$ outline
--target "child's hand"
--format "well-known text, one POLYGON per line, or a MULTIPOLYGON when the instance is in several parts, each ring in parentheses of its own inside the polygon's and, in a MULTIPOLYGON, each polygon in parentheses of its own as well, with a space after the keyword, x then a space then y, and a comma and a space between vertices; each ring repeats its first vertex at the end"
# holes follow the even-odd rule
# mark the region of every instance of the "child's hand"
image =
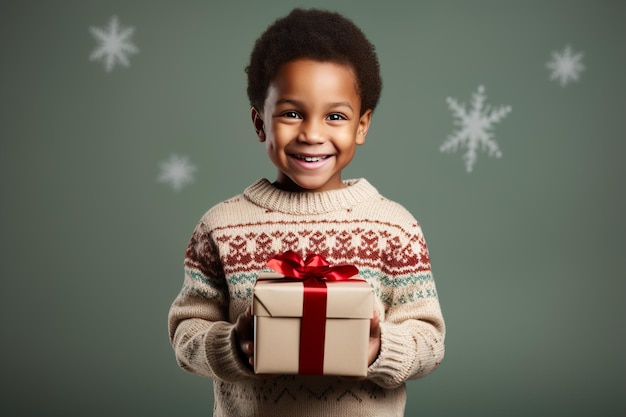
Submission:
POLYGON ((239 316, 235 325, 235 332, 237 340, 237 347, 243 359, 247 359, 247 363, 252 367, 254 364, 254 350, 253 335, 252 312, 252 308, 248 307, 245 312, 244 312, 239 316))
POLYGON ((370 321, 370 332, 368 352, 368 365, 372 365, 379 355, 381 343, 381 335, 380 322, 378 313, 375 309, 374 312, 373 317, 370 321))

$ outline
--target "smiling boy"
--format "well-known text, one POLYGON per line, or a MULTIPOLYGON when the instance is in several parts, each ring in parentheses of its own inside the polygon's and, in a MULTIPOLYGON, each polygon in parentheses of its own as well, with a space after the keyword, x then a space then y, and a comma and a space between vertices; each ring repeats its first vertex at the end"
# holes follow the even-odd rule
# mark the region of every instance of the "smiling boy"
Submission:
POLYGON ((357 145, 363 145, 381 90, 379 67, 374 48, 357 26, 343 16, 328 11, 295 9, 287 16, 274 22, 255 43, 247 70, 252 124, 277 172, 276 180, 258 179, 242 193, 211 208, 197 224, 186 251, 183 287, 169 311, 169 335, 181 368, 214 380, 214 416, 403 416, 406 400, 406 380, 423 377, 433 371, 443 359, 445 330, 424 236, 417 220, 400 205, 383 197, 366 179, 342 179, 342 171, 353 159, 357 145), (272 256, 290 250, 303 255, 320 254, 332 264, 353 264, 375 292, 375 313, 370 325, 369 366, 366 379, 299 375, 255 376, 250 308, 255 280, 272 256))
POLYGON ((265 142, 269 157, 278 170, 275 186, 287 191, 312 192, 345 188, 340 174, 353 158, 357 145, 363 145, 371 121, 372 109, 366 109, 361 115, 361 100, 356 87, 354 72, 349 66, 332 62, 323 62, 305 58, 287 62, 281 66, 269 87, 263 109, 252 108, 252 117, 259 139, 265 142))

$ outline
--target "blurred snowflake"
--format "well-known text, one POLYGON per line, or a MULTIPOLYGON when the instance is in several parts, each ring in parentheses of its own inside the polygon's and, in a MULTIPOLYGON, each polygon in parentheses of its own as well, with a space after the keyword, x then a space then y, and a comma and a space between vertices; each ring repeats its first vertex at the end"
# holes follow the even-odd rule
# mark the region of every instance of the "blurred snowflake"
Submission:
POLYGON ((178 191, 188 184, 194 181, 193 172, 197 169, 194 165, 190 163, 187 157, 183 156, 180 157, 174 154, 170 156, 168 160, 161 163, 161 172, 157 180, 161 182, 169 183, 175 191, 178 191))
POLYGON ((130 64, 128 58, 128 54, 136 54, 140 50, 131 42, 131 38, 134 32, 134 28, 130 27, 124 29, 120 28, 117 16, 113 16, 110 21, 107 29, 105 30, 95 27, 90 27, 90 31, 99 43, 98 48, 94 50, 90 56, 90 60, 103 60, 106 72, 111 72, 117 62, 127 68, 130 64))
POLYGON ((586 69, 582 62, 583 53, 573 53, 572 49, 568 44, 562 52, 552 52, 552 59, 546 64, 547 68, 551 70, 550 80, 557 79, 563 88, 571 81, 578 81, 580 77, 580 73, 586 69))
POLYGON ((486 95, 484 86, 480 85, 476 93, 473 94, 471 111, 466 111, 465 104, 459 104, 455 99, 448 97, 447 101, 449 108, 456 118, 455 125, 459 126, 459 130, 450 135, 446 141, 440 146, 440 152, 455 152, 459 146, 464 146, 467 150, 463 157, 465 161, 466 169, 468 173, 472 172, 475 163, 477 158, 477 151, 480 146, 483 151, 487 151, 488 155, 500 158, 502 154, 493 138, 492 129, 494 124, 501 121, 512 109, 511 106, 505 106, 491 110, 489 106, 485 106, 486 95))

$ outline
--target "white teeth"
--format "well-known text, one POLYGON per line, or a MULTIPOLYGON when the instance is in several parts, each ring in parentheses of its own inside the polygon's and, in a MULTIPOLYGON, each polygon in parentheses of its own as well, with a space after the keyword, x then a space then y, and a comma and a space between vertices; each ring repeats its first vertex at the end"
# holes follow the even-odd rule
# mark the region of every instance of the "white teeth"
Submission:
POLYGON ((317 162, 322 160, 326 158, 324 157, 313 157, 297 155, 293 155, 298 159, 299 159, 303 160, 307 162, 317 162))

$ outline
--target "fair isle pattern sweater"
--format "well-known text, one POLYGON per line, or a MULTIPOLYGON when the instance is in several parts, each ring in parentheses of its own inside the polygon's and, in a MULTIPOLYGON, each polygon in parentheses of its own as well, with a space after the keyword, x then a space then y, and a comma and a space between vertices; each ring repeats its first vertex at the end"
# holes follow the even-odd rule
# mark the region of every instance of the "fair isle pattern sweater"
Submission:
POLYGON ((445 329, 424 236, 418 223, 406 209, 380 195, 374 187, 364 179, 346 181, 343 189, 314 193, 291 193, 275 188, 267 179, 260 179, 247 188, 242 194, 214 206, 198 221, 185 255, 183 287, 169 311, 169 334, 179 365, 185 370, 214 380, 214 417, 265 416, 271 417, 330 416, 390 417, 403 416, 406 400, 406 380, 423 377, 433 371, 443 359, 445 329), (368 368, 367 379, 358 381, 327 376, 257 376, 240 357, 235 344, 234 323, 251 303, 253 286, 259 272, 266 269, 268 258, 291 249, 304 257, 313 253, 320 254, 332 264, 354 264, 359 270, 359 276, 369 282, 375 293, 375 306, 381 321, 381 348, 378 359, 368 368))

